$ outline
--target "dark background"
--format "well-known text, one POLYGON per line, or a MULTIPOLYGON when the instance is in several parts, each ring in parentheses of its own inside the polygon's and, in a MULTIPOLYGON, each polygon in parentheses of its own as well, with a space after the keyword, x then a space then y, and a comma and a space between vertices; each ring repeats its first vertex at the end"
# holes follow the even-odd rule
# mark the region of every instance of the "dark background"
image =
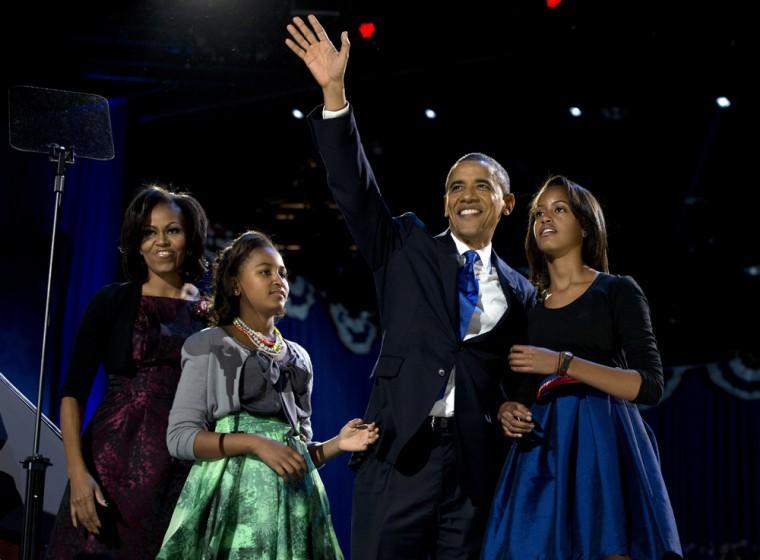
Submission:
MULTIPOLYGON (((554 10, 539 1, 436 3, 424 2, 174 1, 41 3, 5 7, 1 40, 4 87, 23 84, 101 94, 110 100, 117 159, 107 164, 81 160, 70 172, 62 208, 45 410, 57 419, 57 391, 78 317, 95 288, 118 277, 115 247, 123 207, 142 183, 158 180, 189 190, 203 202, 220 238, 253 226, 273 234, 291 270, 316 286, 321 308, 338 301, 354 313, 376 310, 371 278, 331 201, 306 122, 292 117, 293 108, 308 113, 322 98, 304 65, 284 46, 285 26, 292 16, 316 12, 332 38, 347 28, 352 41, 347 88, 375 174, 394 214, 413 209, 435 233, 444 229, 442 183, 451 164, 466 151, 483 151, 499 159, 510 172, 519 207, 499 228, 493 246, 513 266, 524 269, 523 241, 529 197, 549 174, 562 173, 593 191, 602 202, 608 223, 612 272, 633 275, 647 293, 664 362, 669 367, 725 362, 736 357, 753 372, 760 366, 757 322, 759 270, 755 165, 757 97, 749 86, 758 65, 752 19, 746 3, 709 1, 701 3, 563 1, 554 10), (372 41, 361 41, 355 27, 367 19, 379 26, 372 41), (717 96, 729 97, 730 108, 717 107, 717 96), (569 115, 571 105, 583 110, 580 118, 569 115), (423 114, 428 107, 438 114, 433 121, 423 114)), ((684 541, 701 547, 757 540, 757 468, 758 403, 730 397, 712 417, 703 412, 725 396, 702 374, 694 395, 650 413, 663 449, 663 461, 684 541), (722 503, 693 498, 694 488, 673 489, 687 470, 707 454, 731 473, 748 469, 722 503), (667 458, 668 437, 684 442, 684 430, 699 430, 687 464, 667 458), (738 518, 719 522, 731 507, 738 518)), ((0 346, 0 370, 33 399, 36 387, 52 209, 52 166, 42 157, 4 149, 0 161, 0 223, 4 330, 0 346)), ((312 346, 306 328, 302 340, 329 375, 359 378, 340 413, 362 414, 372 353, 356 373, 329 359, 327 340, 312 346)), ((347 539, 347 472, 330 466, 326 478, 341 535, 347 539)), ((711 486, 719 470, 694 478, 694 485, 711 486)), ((322 398, 328 411, 333 390, 328 383, 322 398)), ((332 430, 345 419, 332 417, 322 425, 332 430)))

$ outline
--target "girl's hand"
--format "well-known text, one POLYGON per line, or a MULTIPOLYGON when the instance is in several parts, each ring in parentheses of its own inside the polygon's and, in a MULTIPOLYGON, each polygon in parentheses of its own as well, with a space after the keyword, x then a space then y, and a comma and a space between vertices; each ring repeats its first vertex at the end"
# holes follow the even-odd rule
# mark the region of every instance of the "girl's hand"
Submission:
POLYGON ((513 345, 508 356, 510 368, 515 372, 537 374, 553 374, 557 372, 559 354, 554 351, 539 347, 524 345, 513 345))
POLYGON ((513 438, 521 438, 523 434, 528 433, 534 429, 534 425, 532 422, 532 416, 530 410, 522 404, 514 401, 505 401, 499 409, 498 417, 503 429, 505 436, 513 438))
POLYGON ((297 480, 302 478, 307 471, 307 467, 304 457, 296 451, 286 445, 265 437, 258 436, 255 443, 252 447, 252 453, 258 457, 281 477, 287 481, 297 480))
POLYGON ((374 422, 369 424, 364 424, 362 419, 352 419, 341 429, 338 435, 338 448, 342 451, 357 452, 364 451, 378 440, 379 436, 379 429, 374 422))
POLYGON ((80 469, 69 475, 70 487, 70 513, 73 526, 76 528, 80 522, 90 533, 98 534, 101 524, 96 511, 95 501, 105 507, 107 503, 98 485, 89 472, 85 469, 80 469))

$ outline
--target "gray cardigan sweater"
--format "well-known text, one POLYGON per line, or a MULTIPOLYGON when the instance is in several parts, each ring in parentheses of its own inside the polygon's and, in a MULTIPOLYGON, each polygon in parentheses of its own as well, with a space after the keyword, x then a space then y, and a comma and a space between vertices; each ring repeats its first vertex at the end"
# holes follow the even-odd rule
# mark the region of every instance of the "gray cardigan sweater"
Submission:
MULTIPOLYGON (((170 455, 180 459, 196 460, 193 450, 195 437, 200 432, 206 430, 217 420, 241 409, 240 396, 240 382, 244 364, 248 358, 253 357, 253 352, 240 344, 219 326, 202 330, 187 339, 182 350, 182 372, 169 417, 167 433, 167 444, 170 455)), ((313 380, 313 371, 310 357, 303 347, 291 341, 286 341, 290 353, 289 360, 309 374, 307 400, 309 404, 313 380)), ((300 418, 300 431, 308 442, 312 440, 311 417, 300 418)), ((312 410, 308 405, 308 414, 312 410)))

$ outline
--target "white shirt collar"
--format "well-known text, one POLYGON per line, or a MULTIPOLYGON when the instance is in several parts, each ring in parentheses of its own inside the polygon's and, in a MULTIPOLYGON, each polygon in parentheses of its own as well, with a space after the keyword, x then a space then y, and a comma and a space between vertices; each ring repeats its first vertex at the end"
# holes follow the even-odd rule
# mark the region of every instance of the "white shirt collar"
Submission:
MULTIPOLYGON (((492 244, 490 241, 485 247, 479 250, 476 250, 480 258, 483 265, 483 270, 487 271, 491 271, 491 264, 492 244)), ((460 240, 450 231, 450 234, 456 246, 459 256, 472 249, 460 240)))

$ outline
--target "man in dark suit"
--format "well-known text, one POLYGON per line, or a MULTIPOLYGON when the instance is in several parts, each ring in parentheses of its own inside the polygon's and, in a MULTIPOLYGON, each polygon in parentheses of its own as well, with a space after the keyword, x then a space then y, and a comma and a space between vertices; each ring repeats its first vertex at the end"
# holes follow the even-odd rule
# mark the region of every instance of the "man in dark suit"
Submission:
POLYGON ((506 353, 511 345, 524 339, 526 310, 532 305, 536 294, 529 282, 499 259, 491 248, 491 239, 501 216, 509 214, 515 203, 505 169, 493 159, 479 152, 463 156, 452 168, 446 180, 445 213, 451 228, 439 236, 430 236, 418 218, 410 212, 394 219, 385 205, 364 152, 343 85, 350 44, 344 31, 338 52, 315 17, 309 15, 309 23, 294 17, 286 44, 304 61, 325 94, 322 114, 312 115, 310 122, 327 171, 329 186, 354 238, 373 271, 378 295, 384 341, 373 375, 373 388, 365 419, 379 423, 382 437, 370 453, 353 459, 357 470, 353 505, 352 559, 478 558, 484 526, 506 446, 498 421, 509 411, 501 384, 507 377, 506 353))

